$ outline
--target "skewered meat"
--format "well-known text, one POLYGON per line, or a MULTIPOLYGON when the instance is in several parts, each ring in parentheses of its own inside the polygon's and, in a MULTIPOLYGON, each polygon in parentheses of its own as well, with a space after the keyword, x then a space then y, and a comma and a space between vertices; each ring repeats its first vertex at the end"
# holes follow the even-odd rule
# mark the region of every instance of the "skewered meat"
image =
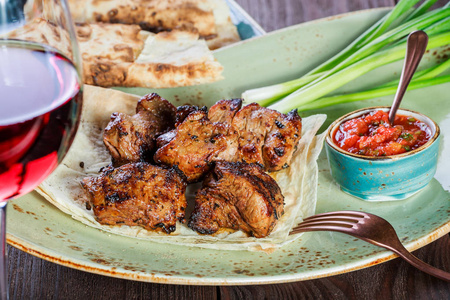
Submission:
POLYGON ((176 135, 176 130, 174 129, 171 130, 157 137, 156 142, 156 149, 158 149, 169 143, 176 135))
POLYGON ((198 106, 188 105, 184 105, 182 106, 177 107, 176 115, 175 128, 179 126, 186 118, 188 115, 196 111, 203 110, 203 111, 207 111, 206 105, 200 108, 198 106))
POLYGON ((201 109, 188 115, 186 119, 176 128, 174 136, 169 141, 156 151, 154 158, 155 162, 175 167, 182 171, 186 176, 188 182, 196 182, 205 174, 209 171, 212 161, 216 160, 219 154, 224 153, 231 153, 232 159, 237 149, 237 137, 229 125, 222 123, 213 123, 207 117, 207 113, 201 109))
POLYGON ((233 99, 231 100, 220 100, 210 108, 208 114, 208 118, 213 122, 221 122, 232 125, 232 120, 237 112, 241 109, 242 105, 242 99, 233 99))
MULTIPOLYGON (((188 105, 178 106, 177 109, 174 127, 176 128, 185 120, 188 115, 194 112, 201 110, 206 112, 207 110, 206 106, 201 107, 188 105)), ((159 136, 156 140, 156 148, 160 148, 171 141, 175 136, 176 134, 175 128, 159 136)))
POLYGON ((121 113, 113 113, 110 122, 104 132, 104 143, 111 154, 114 166, 119 166, 128 162, 147 161, 151 158, 156 147, 156 137, 161 134, 169 130, 174 128, 176 113, 176 108, 169 102, 156 94, 148 94, 139 100, 136 109, 136 114, 132 116, 121 113))
POLYGON ((223 228, 238 230, 259 238, 269 235, 284 212, 284 198, 275 180, 263 171, 277 171, 287 166, 301 136, 301 119, 295 110, 286 115, 253 103, 242 108, 242 99, 222 100, 213 105, 209 110, 195 106, 182 106, 177 109, 166 100, 154 93, 142 98, 138 103, 135 115, 131 116, 121 113, 114 113, 104 133, 104 142, 113 157, 113 166, 104 169, 100 176, 85 178, 82 183, 98 222, 107 225, 123 224, 140 226, 152 230, 162 230, 169 233, 175 230, 176 220, 184 222, 187 203, 185 197, 186 182, 197 182, 205 177, 202 189, 197 192, 194 209, 189 224, 190 228, 204 234, 212 234, 223 228), (152 160, 172 168, 167 169, 147 163, 152 160))
POLYGON ((210 108, 207 117, 205 112, 197 111, 192 113, 174 130, 160 137, 158 141, 159 148, 156 152, 154 158, 155 162, 170 166, 175 165, 185 174, 189 182, 194 182, 202 178, 209 169, 212 162, 218 160, 223 160, 232 162, 239 161, 258 164, 269 171, 276 171, 287 167, 295 150, 297 144, 301 137, 302 120, 295 109, 286 115, 273 110, 262 107, 254 103, 241 108, 242 101, 238 99, 222 100, 210 108))
POLYGON ((232 121, 232 126, 238 131, 239 139, 239 160, 251 163, 255 163, 259 164, 269 171, 276 171, 288 167, 296 146, 301 137, 301 130, 302 126, 301 119, 296 110, 291 111, 286 115, 273 110, 262 107, 255 103, 253 103, 244 107, 237 112, 232 121))
POLYGON ((202 188, 197 194, 195 200, 195 207, 188 225, 192 229, 203 234, 213 234, 221 228, 229 228, 235 230, 241 230, 258 238, 268 236, 284 212, 284 198, 275 180, 264 172, 262 168, 257 165, 237 162, 233 163, 222 161, 217 161, 213 170, 204 180, 202 188))
POLYGON ((249 163, 256 163, 264 167, 264 162, 262 152, 265 140, 265 137, 272 127, 278 113, 275 111, 260 107, 257 103, 253 103, 244 107, 238 111, 233 119, 232 124, 238 131, 239 137, 239 154, 242 161, 249 163))
MULTIPOLYGON (((246 106, 242 108, 242 99, 233 99, 231 100, 221 100, 211 107, 208 113, 208 118, 213 122, 221 122, 232 125, 238 132, 239 138, 239 147, 238 160, 253 163, 262 164, 267 171, 276 171, 286 167, 290 161, 295 150, 295 146, 301 138, 301 118, 295 110, 291 111, 286 115, 273 110, 262 107, 255 103, 246 106)), ((227 160, 226 155, 223 159, 227 160)))
POLYGON ((176 228, 176 221, 184 222, 185 212, 187 204, 185 196, 186 183, 174 169, 167 170, 157 166, 139 162, 127 164, 117 168, 108 167, 97 177, 88 177, 83 180, 82 185, 87 194, 97 220, 100 224, 111 225, 119 225, 140 226, 150 230, 163 230, 167 233, 173 232, 176 228))

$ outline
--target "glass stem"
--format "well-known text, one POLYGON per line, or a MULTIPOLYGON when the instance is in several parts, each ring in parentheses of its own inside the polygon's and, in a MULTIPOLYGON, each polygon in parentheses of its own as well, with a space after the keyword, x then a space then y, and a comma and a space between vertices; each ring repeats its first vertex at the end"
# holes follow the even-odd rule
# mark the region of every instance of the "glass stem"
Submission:
POLYGON ((9 291, 7 266, 8 258, 7 260, 6 241, 6 215, 7 201, 2 201, 0 204, 0 232, 1 246, 0 269, 0 284, 1 300, 5 300, 9 298, 9 291))

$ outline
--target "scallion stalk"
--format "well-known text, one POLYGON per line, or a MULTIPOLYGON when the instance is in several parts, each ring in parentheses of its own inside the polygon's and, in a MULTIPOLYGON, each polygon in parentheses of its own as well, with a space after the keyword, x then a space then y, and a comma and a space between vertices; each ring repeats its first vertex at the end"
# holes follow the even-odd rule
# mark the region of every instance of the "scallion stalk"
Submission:
POLYGON ((428 11, 429 8, 439 0, 426 0, 405 19, 405 21, 408 21, 417 17, 428 11))
MULTIPOLYGON (((295 108, 298 108, 333 91, 351 81, 359 77, 376 68, 401 59, 405 56, 406 42, 405 42, 394 47, 378 52, 355 63, 325 78, 320 78, 303 87, 279 101, 272 104, 269 107, 278 111, 287 112, 295 108)), ((431 49, 450 44, 450 32, 446 32, 434 36, 430 36, 427 49, 431 49)))
POLYGON ((324 73, 319 73, 317 74, 306 75, 299 78, 280 84, 273 85, 246 91, 243 93, 242 98, 247 99, 251 99, 250 103, 251 102, 255 102, 263 106, 267 106, 272 103, 281 98, 288 95, 296 90, 309 83, 324 75, 324 73))
POLYGON ((346 48, 330 59, 326 62, 317 67, 307 74, 314 74, 322 72, 330 69, 338 64, 343 60, 352 54, 353 52, 362 47, 383 33, 393 22, 397 20, 416 4, 421 0, 402 0, 384 17, 367 30, 353 42, 346 47, 346 48))
MULTIPOLYGON (((380 87, 360 92, 359 92, 320 98, 312 102, 306 104, 300 107, 299 110, 303 111, 322 108, 329 106, 346 103, 365 100, 392 95, 396 93, 397 89, 396 84, 391 86, 380 87)), ((446 83, 450 82, 450 75, 445 75, 432 78, 422 78, 416 79, 411 81, 408 87, 408 90, 413 90, 446 83)))
MULTIPOLYGON (((413 80, 418 79, 422 80, 425 79, 430 79, 437 76, 441 74, 447 70, 450 69, 450 59, 445 60, 447 61, 441 62, 443 63, 428 68, 423 70, 418 71, 414 74, 413 79, 413 80)), ((394 80, 379 86, 380 89, 382 87, 397 86, 399 82, 399 79, 395 79, 397 80, 394 80)))
MULTIPOLYGON (((338 103, 339 98, 344 103, 344 95, 329 97, 325 97, 335 90, 362 75, 376 68, 403 58, 406 45, 406 35, 415 30, 424 30, 429 36, 428 50, 450 44, 450 3, 441 8, 428 12, 426 11, 437 1, 433 0, 426 0, 415 10, 411 8, 420 1, 413 0, 402 0, 387 14, 342 51, 306 74, 300 78, 279 84, 245 91, 242 96, 246 102, 256 102, 262 105, 285 112, 295 108, 304 109, 311 107, 322 107, 338 103)), ((433 77, 448 68, 448 60, 434 67, 418 72, 413 80, 415 88, 441 83, 449 78, 444 75, 433 81, 433 77)), ((351 99, 365 99, 371 95, 390 93, 396 86, 393 81, 371 90, 352 94, 351 99)))

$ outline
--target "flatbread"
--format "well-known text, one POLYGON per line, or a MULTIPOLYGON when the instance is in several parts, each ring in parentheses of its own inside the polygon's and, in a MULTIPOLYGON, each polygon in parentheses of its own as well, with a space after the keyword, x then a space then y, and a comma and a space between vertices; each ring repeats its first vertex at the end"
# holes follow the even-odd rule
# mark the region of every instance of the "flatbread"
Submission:
POLYGON ((24 26, 19 28, 12 31, 7 34, 7 38, 12 39, 16 39, 25 40, 38 43, 45 44, 54 48, 58 50, 63 54, 70 59, 72 59, 72 46, 68 32, 50 21, 44 19, 38 18, 29 23, 24 26))
MULTIPOLYGON (((109 164, 111 160, 110 156, 103 144, 102 133, 109 120, 112 112, 134 113, 136 104, 140 97, 113 90, 89 86, 85 86, 85 99, 83 107, 83 115, 77 135, 66 157, 54 173, 40 185, 37 191, 53 204, 73 218, 93 227, 101 229, 106 232, 139 238, 156 242, 217 249, 236 250, 246 250, 270 252, 298 238, 300 235, 289 235, 292 226, 308 216, 314 213, 316 203, 317 181, 318 172, 316 161, 323 144, 324 135, 314 136, 325 120, 326 115, 317 115, 309 117, 303 119, 302 136, 290 167, 281 171, 271 174, 278 183, 285 198, 285 212, 272 233, 268 237, 259 239, 252 237, 247 237, 243 232, 239 231, 232 233, 223 232, 214 236, 200 235, 190 229, 184 224, 177 224, 177 230, 170 235, 146 230, 140 227, 102 225, 97 222, 92 211, 85 208, 87 199, 80 185, 81 180, 87 176, 97 176, 99 169, 109 164)), ((195 191, 198 186, 190 185, 187 192, 188 203, 192 203, 195 191)))
POLYGON ((83 59, 84 75, 84 83, 106 87, 116 86, 133 87, 163 88, 194 85, 208 83, 222 79, 221 73, 223 68, 215 59, 204 41, 199 39, 198 34, 193 32, 174 30, 170 32, 162 32, 155 34, 143 31, 136 25, 112 24, 82 24, 77 26, 77 34, 79 38, 79 44, 83 59))
POLYGON ((109 24, 76 24, 76 33, 83 60, 89 60, 95 57, 117 62, 134 62, 140 54, 150 33, 141 30, 139 26, 135 25, 109 24))
POLYGON ((74 22, 81 23, 98 23, 96 22, 131 24, 139 25, 143 29, 153 32, 168 31, 175 29, 197 32, 200 36, 206 40, 210 49, 216 49, 240 40, 237 30, 231 20, 229 8, 224 0, 110 0, 68 0, 74 22))
POLYGON ((140 24, 145 29, 156 31, 170 30, 180 26, 193 27, 197 29, 200 35, 205 36, 216 34, 215 22, 213 10, 213 1, 203 0, 166 0, 162 1, 158 0, 69 0, 68 2, 74 22, 84 22, 91 23, 98 22, 132 24, 140 24))
MULTIPOLYGON (((119 86, 130 87, 166 88, 202 84, 214 82, 223 78, 221 74, 223 69, 220 63, 216 61, 204 40, 199 39, 198 34, 194 32, 174 30, 170 32, 163 32, 156 34, 141 30, 138 25, 114 24, 83 24, 76 25, 77 36, 83 63, 83 83, 105 87, 119 86)), ((51 22, 43 19, 36 19, 16 31, 8 33, 10 38, 19 38, 40 43, 45 43, 59 50, 71 59, 71 46, 69 37, 67 32, 51 22)))

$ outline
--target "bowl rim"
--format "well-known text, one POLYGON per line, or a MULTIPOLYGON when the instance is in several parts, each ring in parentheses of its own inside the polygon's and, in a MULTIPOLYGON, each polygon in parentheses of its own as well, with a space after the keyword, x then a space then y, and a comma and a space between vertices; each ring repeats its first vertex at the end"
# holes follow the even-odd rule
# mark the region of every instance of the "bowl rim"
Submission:
POLYGON ((351 153, 342 149, 333 142, 332 134, 335 130, 334 129, 341 124, 347 119, 352 119, 360 116, 373 110, 388 109, 388 110, 392 107, 388 106, 374 106, 372 107, 367 107, 352 111, 344 115, 337 119, 328 127, 326 137, 326 143, 332 148, 342 154, 356 158, 373 161, 382 160, 396 160, 405 157, 413 155, 422 151, 426 149, 436 141, 440 135, 440 129, 437 123, 429 117, 419 112, 408 109, 403 108, 399 108, 397 113, 402 112, 408 112, 419 115, 423 118, 427 120, 435 126, 435 131, 433 136, 422 146, 411 151, 399 154, 386 156, 366 156, 358 154, 351 153))

